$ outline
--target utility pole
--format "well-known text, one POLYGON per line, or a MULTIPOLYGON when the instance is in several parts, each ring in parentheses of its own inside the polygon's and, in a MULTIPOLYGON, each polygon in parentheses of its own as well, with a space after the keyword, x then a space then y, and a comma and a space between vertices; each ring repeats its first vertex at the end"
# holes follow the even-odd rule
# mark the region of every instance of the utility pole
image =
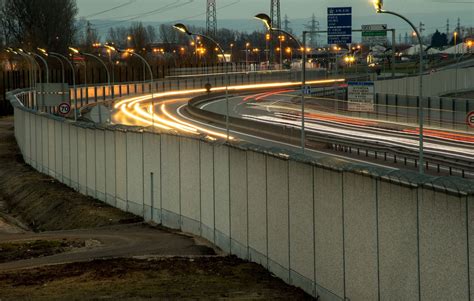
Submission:
POLYGON ((421 22, 419 24, 419 31, 422 41, 423 39, 423 33, 425 30, 425 24, 421 22))
POLYGON ((409 44, 408 41, 408 34, 409 33, 405 32, 405 43, 406 45, 409 44))
POLYGON ((399 33, 399 44, 402 44, 402 35, 403 34, 399 33))
POLYGON ((207 0, 206 17, 206 29, 207 35, 215 38, 217 34, 217 17, 216 0, 207 0))
POLYGON ((287 15, 285 14, 284 20, 283 24, 284 22, 284 30, 291 33, 292 31, 290 27, 289 26, 290 22, 291 23, 289 20, 287 15))
POLYGON ((308 25, 305 25, 305 27, 310 34, 310 44, 311 48, 313 48, 317 47, 317 40, 318 36, 315 32, 319 31, 319 21, 317 21, 314 13, 313 12, 312 18, 308 25))
POLYGON ((447 19, 446 28, 446 35, 447 39, 449 39, 450 33, 450 21, 451 20, 447 19))
MULTIPOLYGON (((271 27, 274 28, 281 28, 280 0, 270 0, 270 17, 272 21, 271 27)), ((278 36, 278 34, 272 34, 270 42, 270 46, 269 46, 271 50, 270 53, 271 57, 270 58, 271 61, 275 62, 275 45, 274 41, 278 36)), ((280 51, 282 51, 281 48, 280 51)))

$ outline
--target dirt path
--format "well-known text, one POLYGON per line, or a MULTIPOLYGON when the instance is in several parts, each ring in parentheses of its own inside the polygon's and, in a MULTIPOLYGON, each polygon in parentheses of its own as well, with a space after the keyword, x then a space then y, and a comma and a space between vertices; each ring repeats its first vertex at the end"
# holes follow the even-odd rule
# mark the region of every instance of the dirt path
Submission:
POLYGON ((0 242, 12 242, 36 240, 61 240, 65 239, 74 240, 82 240, 86 242, 86 247, 77 249, 71 252, 63 253, 45 257, 17 261, 0 264, 0 271, 5 270, 36 267, 46 265, 67 263, 119 257, 129 257, 149 255, 172 256, 190 256, 213 255, 217 254, 212 248, 202 245, 197 245, 195 240, 191 237, 158 229, 145 224, 136 224, 134 225, 121 225, 95 229, 58 231, 37 233, 9 234, 0 234, 0 242))

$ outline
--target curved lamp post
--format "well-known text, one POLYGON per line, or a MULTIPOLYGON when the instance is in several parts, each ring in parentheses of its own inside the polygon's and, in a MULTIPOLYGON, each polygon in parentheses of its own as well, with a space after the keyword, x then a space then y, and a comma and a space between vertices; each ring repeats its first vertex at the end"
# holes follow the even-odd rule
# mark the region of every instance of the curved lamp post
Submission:
MULTIPOLYGON (((295 36, 288 32, 282 29, 272 27, 272 21, 270 17, 264 13, 260 13, 255 16, 256 19, 262 21, 269 32, 279 32, 283 33, 287 35, 297 43, 299 47, 302 51, 302 75, 301 98, 301 114, 302 118, 301 127, 301 149, 304 154, 305 150, 305 140, 306 142, 305 133, 305 96, 303 92, 303 88, 306 84, 306 60, 307 56, 306 41, 306 32, 303 32, 303 43, 300 42, 295 36)), ((280 47, 280 54, 283 50, 280 47)))
POLYGON ((25 59, 28 65, 30 74, 29 75, 29 80, 30 88, 33 88, 34 86, 34 79, 35 81, 34 74, 34 66, 29 57, 24 56, 19 53, 12 48, 9 47, 4 50, 8 53, 10 53, 16 55, 20 55, 21 57, 25 59))
POLYGON ((62 72, 62 83, 66 82, 65 81, 65 67, 63 62, 59 57, 52 55, 49 54, 45 49, 41 48, 38 47, 37 50, 41 52, 44 56, 48 57, 52 57, 54 58, 60 63, 62 72))
POLYGON ((218 49, 221 53, 226 64, 225 73, 226 73, 227 81, 225 89, 226 107, 226 138, 228 142, 230 137, 229 118, 229 106, 228 87, 230 83, 230 79, 227 66, 228 61, 225 55, 225 52, 218 42, 212 38, 208 36, 202 34, 194 33, 190 32, 187 27, 183 24, 182 23, 178 23, 173 26, 175 29, 189 36, 194 36, 201 37, 210 41, 215 44, 218 49))
POLYGON ((46 69, 46 83, 49 83, 49 67, 47 61, 41 56, 33 52, 28 52, 27 54, 40 59, 44 64, 46 69))
POLYGON ((138 54, 131 51, 119 49, 114 46, 111 44, 105 44, 104 47, 111 50, 116 52, 121 53, 125 52, 132 56, 135 56, 139 58, 143 63, 143 64, 147 66, 150 76, 150 89, 152 101, 153 110, 152 111, 152 115, 153 131, 154 129, 154 109, 155 105, 154 94, 154 83, 153 72, 151 67, 147 60, 142 56, 138 54))
MULTIPOLYGON (((110 74, 108 69, 105 63, 98 57, 92 54, 88 53, 81 52, 77 49, 72 47, 69 47, 69 48, 73 53, 82 55, 90 57, 95 59, 101 63, 104 67, 106 71, 107 77, 107 81, 109 89, 111 89, 110 85, 111 81, 110 80, 110 74)), ((98 106, 99 110, 99 123, 102 123, 101 107, 100 105, 98 106)), ((113 93, 111 93, 111 94, 113 98, 113 93)), ((106 96, 107 95, 104 95, 104 99, 106 96)))
POLYGON ((49 52, 49 53, 44 49, 38 48, 38 50, 39 50, 45 54, 58 59, 60 62, 63 68, 63 84, 65 81, 65 70, 64 65, 62 61, 62 59, 66 61, 69 65, 71 69, 72 73, 72 78, 74 94, 74 118, 76 122, 77 120, 77 109, 78 111, 77 103, 76 82, 75 68, 74 67, 70 60, 65 56, 59 53, 53 52, 49 52))
POLYGON ((413 23, 405 17, 395 12, 383 10, 383 0, 374 0, 374 6, 377 13, 394 15, 404 20, 411 26, 415 33, 420 47, 419 77, 419 140, 419 173, 424 175, 424 111, 423 88, 423 58, 424 54, 423 45, 419 31, 413 23))

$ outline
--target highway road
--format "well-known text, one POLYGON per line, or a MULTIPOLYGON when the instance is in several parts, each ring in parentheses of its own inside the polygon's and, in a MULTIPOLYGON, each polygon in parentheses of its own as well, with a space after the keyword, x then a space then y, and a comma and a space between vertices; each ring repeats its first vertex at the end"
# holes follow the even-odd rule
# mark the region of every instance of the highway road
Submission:
MULTIPOLYGON (((208 140, 226 139, 225 128, 221 125, 196 119, 187 113, 186 106, 191 98, 204 92, 204 90, 187 90, 154 94, 153 102, 151 95, 131 97, 118 101, 114 107, 113 122, 118 123, 154 127, 166 130, 174 130, 192 135, 204 135, 208 140)), ((343 141, 348 141, 350 145, 375 145, 398 151, 402 150, 413 153, 418 152, 418 130, 411 126, 343 116, 329 113, 324 105, 308 106, 305 116, 307 121, 306 130, 308 141, 321 139, 343 141)), ((229 97, 229 107, 231 116, 268 124, 283 125, 297 129, 301 129, 301 119, 300 104, 295 102, 299 97, 292 86, 286 82, 262 87, 272 89, 267 92, 254 92, 245 90, 255 89, 257 85, 242 86, 238 87, 241 94, 229 97)), ((429 129, 426 132, 425 151, 427 155, 451 160, 455 160, 474 164, 474 135, 429 129)), ((415 162, 405 165, 400 164, 395 156, 385 154, 385 160, 380 160, 375 153, 365 157, 346 151, 342 152, 324 147, 309 144, 306 154, 318 158, 330 156, 338 157, 341 162, 355 162, 367 164, 371 166, 382 166, 393 170, 400 169, 416 170, 415 162)), ((231 131, 231 140, 239 139, 263 146, 299 152, 301 146, 286 143, 278 139, 273 139, 245 131, 231 131)), ((224 115, 226 110, 225 99, 221 98, 201 105, 200 109, 224 115)), ((431 172, 437 174, 438 170, 447 174, 451 170, 448 165, 435 168, 431 172)), ((468 167, 463 175, 468 178, 474 178, 474 170, 468 167)), ((214 91, 223 91, 222 86, 214 91)))

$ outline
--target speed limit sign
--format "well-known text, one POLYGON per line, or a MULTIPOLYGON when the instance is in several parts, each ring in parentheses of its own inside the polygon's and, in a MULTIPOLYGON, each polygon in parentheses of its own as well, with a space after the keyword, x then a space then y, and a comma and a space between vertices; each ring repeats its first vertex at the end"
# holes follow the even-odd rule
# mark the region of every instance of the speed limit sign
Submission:
POLYGON ((59 113, 63 115, 67 115, 70 111, 71 108, 69 104, 67 103, 61 103, 58 107, 59 113))
POLYGON ((468 126, 472 127, 473 129, 474 127, 474 111, 470 112, 467 116, 467 122, 468 126))

